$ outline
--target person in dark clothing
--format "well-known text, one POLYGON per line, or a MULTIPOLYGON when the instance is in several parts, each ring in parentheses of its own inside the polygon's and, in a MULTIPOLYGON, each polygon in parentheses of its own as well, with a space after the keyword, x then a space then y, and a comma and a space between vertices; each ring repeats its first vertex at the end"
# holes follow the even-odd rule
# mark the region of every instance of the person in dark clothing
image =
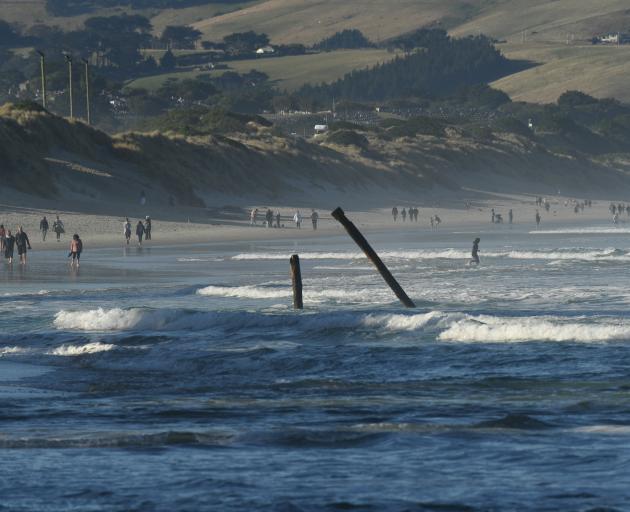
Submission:
POLYGON ((279 210, 277 210, 275 215, 276 223, 276 228, 280 228, 281 226, 281 215, 279 210))
POLYGON ((31 247, 29 239, 27 235, 23 230, 22 226, 19 226, 18 230, 15 236, 15 244, 17 247, 18 254, 20 257, 20 264, 26 264, 27 256, 27 248, 31 251, 31 247))
POLYGON ((269 208, 268 208, 265 216, 268 229, 273 227, 273 213, 271 209, 269 208))
POLYGON ((142 246, 142 242, 143 236, 145 232, 145 228, 141 220, 139 220, 137 225, 136 228, 136 234, 138 238, 138 244, 142 246))
POLYGON ((40 230, 42 234, 42 240, 45 242, 48 230, 49 230, 49 224, 46 217, 44 216, 40 222, 40 230))
POLYGON ((149 216, 147 216, 146 215, 144 227, 145 225, 145 240, 151 240, 151 233, 152 225, 151 220, 149 216))
POLYGON ((513 223, 513 211, 511 208, 508 213, 509 224, 512 225, 513 223))
POLYGON ((397 220, 398 215, 398 211, 397 207, 393 207, 392 210, 392 216, 395 223, 397 220))
POLYGON ((319 217, 318 213, 314 210, 312 210, 311 218, 312 222, 313 230, 317 230, 317 226, 319 218, 319 217))
POLYGON ((474 264, 478 265, 480 262, 478 253, 479 251, 479 246, 480 238, 476 238, 473 243, 472 251, 471 254, 472 258, 470 262, 470 264, 474 264))
POLYGON ((13 263, 13 259, 15 242, 15 236, 12 235, 11 230, 8 230, 4 240, 4 255, 10 265, 13 263))
POLYGON ((537 209, 535 216, 536 227, 538 228, 540 224, 541 220, 541 217, 539 212, 537 209))

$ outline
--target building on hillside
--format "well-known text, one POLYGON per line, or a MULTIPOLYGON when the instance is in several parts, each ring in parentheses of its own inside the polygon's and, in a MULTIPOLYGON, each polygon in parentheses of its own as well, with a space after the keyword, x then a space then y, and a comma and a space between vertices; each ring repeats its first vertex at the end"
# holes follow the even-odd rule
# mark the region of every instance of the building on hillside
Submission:
POLYGON ((256 50, 256 54, 259 55, 272 55, 275 53, 275 49, 271 46, 266 46, 259 48, 256 50))
POLYGON ((314 127, 314 131, 316 136, 322 135, 326 133, 328 130, 328 125, 324 124, 316 124, 314 127))
POLYGON ((618 32, 616 33, 611 33, 599 36, 593 37, 593 43, 598 44, 617 45, 626 44, 630 44, 630 35, 624 33, 618 32))

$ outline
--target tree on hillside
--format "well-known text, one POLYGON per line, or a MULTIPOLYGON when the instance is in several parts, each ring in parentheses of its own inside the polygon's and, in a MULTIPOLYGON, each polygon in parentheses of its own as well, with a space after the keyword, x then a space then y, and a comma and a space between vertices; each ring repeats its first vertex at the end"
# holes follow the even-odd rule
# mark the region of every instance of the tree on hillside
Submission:
POLYGON ((575 90, 565 91, 558 99, 556 103, 560 106, 567 107, 573 107, 585 105, 590 105, 598 103, 598 100, 594 97, 580 91, 575 90))
POLYGON ((223 40, 226 49, 229 53, 237 55, 251 53, 255 52, 258 48, 263 47, 268 45, 270 41, 268 36, 265 34, 258 34, 253 31, 247 31, 249 32, 234 33, 224 37, 223 40))
POLYGON ((164 30, 160 39, 172 47, 183 49, 194 49, 197 41, 201 38, 202 34, 201 32, 191 27, 182 25, 180 26, 169 25, 164 30))
POLYGON ((176 66, 176 58, 173 53, 168 49, 164 54, 160 60, 160 67, 166 70, 173 70, 176 66))
POLYGON ((21 43, 22 37, 17 28, 5 21, 0 19, 0 46, 12 47, 17 46, 21 43))
POLYGON ((375 45, 364 36, 362 32, 356 29, 346 29, 320 41, 320 42, 313 45, 313 48, 317 50, 329 51, 341 49, 354 49, 375 47, 375 45))
POLYGON ((112 16, 106 17, 100 16, 89 18, 85 21, 84 25, 87 30, 94 32, 102 36, 115 37, 121 34, 148 34, 152 31, 152 26, 149 20, 143 16, 122 14, 118 16, 112 16))

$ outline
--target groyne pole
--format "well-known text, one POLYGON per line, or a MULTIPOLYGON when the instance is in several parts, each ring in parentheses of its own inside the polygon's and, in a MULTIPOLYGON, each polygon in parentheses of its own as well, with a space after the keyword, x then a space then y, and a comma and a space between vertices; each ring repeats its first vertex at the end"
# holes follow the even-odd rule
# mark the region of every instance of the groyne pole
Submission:
POLYGON ((293 305, 294 309, 303 309, 303 303, 302 282, 300 264, 299 256, 295 254, 290 257, 290 264, 292 281, 293 295, 293 305))
POLYGON ((356 227, 346 216, 342 209, 339 207, 332 212, 332 217, 339 222, 346 230, 350 236, 363 251, 367 257, 372 263, 395 294, 405 307, 410 308, 415 308, 415 304, 407 295, 377 254, 372 248, 366 239, 356 227))

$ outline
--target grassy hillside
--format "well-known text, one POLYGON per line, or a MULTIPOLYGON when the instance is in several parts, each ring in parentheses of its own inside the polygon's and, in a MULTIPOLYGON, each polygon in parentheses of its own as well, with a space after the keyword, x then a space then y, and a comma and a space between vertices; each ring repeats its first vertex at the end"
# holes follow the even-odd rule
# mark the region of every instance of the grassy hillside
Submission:
MULTIPOLYGON (((266 73, 281 89, 295 90, 308 82, 328 82, 338 79, 350 71, 371 66, 394 58, 395 54, 379 49, 370 49, 366 50, 349 50, 307 55, 234 61, 228 63, 231 70, 241 73, 245 73, 253 69, 266 73)), ((210 72, 206 71, 185 71, 161 74, 132 81, 127 86, 133 88, 142 88, 152 91, 156 90, 167 80, 193 78, 200 74, 220 74, 226 70, 221 70, 210 72)))
POLYGON ((559 45, 534 43, 500 45, 501 50, 510 58, 530 60, 540 65, 503 78, 492 84, 510 95, 513 100, 535 102, 554 102, 560 94, 568 90, 580 90, 599 98, 613 97, 626 102, 630 102, 630 89, 627 84, 630 73, 630 46, 559 45))
POLYGON ((293 42, 314 43, 345 28, 358 28, 376 41, 388 38, 423 26, 445 20, 450 24, 461 22, 476 13, 478 8, 471 6, 489 4, 489 0, 480 0, 473 3, 462 0, 358 0, 320 0, 316 1, 300 0, 266 0, 236 12, 198 22, 193 25, 209 37, 221 37, 232 32, 250 30, 268 33, 274 42, 293 42))

